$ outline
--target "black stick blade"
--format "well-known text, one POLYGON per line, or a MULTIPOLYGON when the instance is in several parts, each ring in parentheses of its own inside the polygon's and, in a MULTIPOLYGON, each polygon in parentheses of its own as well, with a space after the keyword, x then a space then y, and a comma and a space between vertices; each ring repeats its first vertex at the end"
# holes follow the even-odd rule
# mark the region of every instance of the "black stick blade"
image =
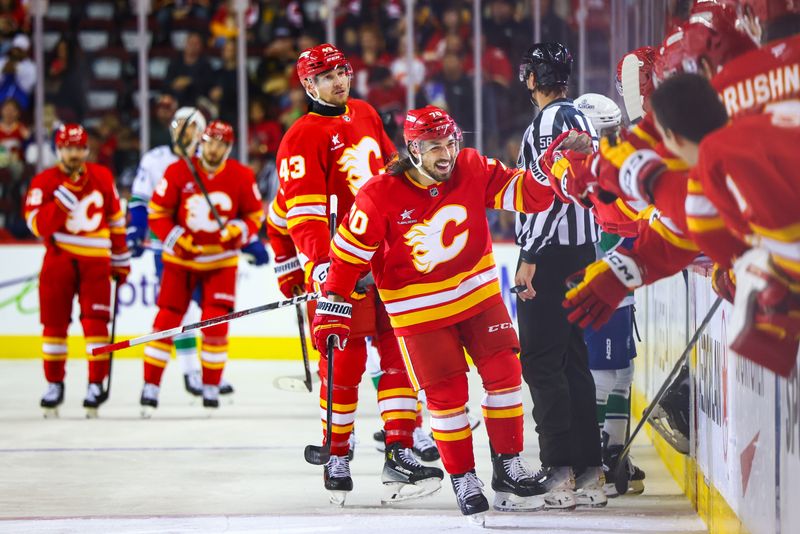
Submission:
POLYGON ((321 447, 312 445, 307 445, 304 451, 304 456, 307 463, 314 465, 326 465, 330 458, 330 448, 326 445, 321 447))
POLYGON ((628 457, 627 454, 619 457, 617 466, 614 471, 614 484, 618 494, 621 496, 627 493, 629 486, 629 473, 627 467, 628 457))

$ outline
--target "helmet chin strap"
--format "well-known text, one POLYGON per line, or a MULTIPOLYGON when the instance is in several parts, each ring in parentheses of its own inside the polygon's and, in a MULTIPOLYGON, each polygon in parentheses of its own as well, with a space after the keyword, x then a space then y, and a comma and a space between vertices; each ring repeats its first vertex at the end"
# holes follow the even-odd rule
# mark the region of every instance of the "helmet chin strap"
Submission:
POLYGON ((312 95, 312 94, 308 89, 304 87, 306 93, 309 98, 313 101, 321 105, 332 107, 340 107, 326 101, 319 97, 319 92, 317 89, 317 96, 312 95))
POLYGON ((408 147, 409 158, 412 164, 418 172, 427 178, 437 183, 442 183, 443 181, 436 178, 432 176, 427 172, 423 169, 421 157, 417 160, 410 149, 410 147, 408 147))

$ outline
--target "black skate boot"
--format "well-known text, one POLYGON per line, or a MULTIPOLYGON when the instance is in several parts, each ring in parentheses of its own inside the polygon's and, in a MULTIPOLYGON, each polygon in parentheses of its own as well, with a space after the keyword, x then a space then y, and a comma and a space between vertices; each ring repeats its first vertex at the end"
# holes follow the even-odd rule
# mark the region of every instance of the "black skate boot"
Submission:
POLYGON ((185 388, 188 393, 193 396, 198 397, 202 396, 202 384, 201 373, 198 371, 192 371, 183 375, 185 388))
POLYGON ((86 395, 83 402, 83 406, 86 410, 86 418, 98 418, 98 407, 108 399, 108 395, 107 391, 104 391, 102 383, 90 383, 88 386, 86 395))
POLYGON ((141 413, 141 418, 149 419, 158 406, 158 398, 160 387, 157 385, 149 383, 145 383, 140 397, 141 413))
POLYGON ((207 409, 211 410, 219 408, 219 395, 220 389, 218 385, 203 384, 203 406, 207 409))
MULTIPOLYGON (((615 485, 615 474, 619 461, 619 457, 623 447, 622 445, 609 446, 604 452, 603 460, 606 482, 605 480, 604 490, 607 496, 613 498, 619 496, 618 492, 615 485)), ((633 464, 629 454, 626 458, 627 468, 627 472, 629 479, 627 495, 637 495, 643 493, 644 487, 645 472, 633 464)))
POLYGON ((575 477, 575 497, 577 506, 591 507, 596 508, 605 507, 608 501, 608 497, 604 491, 605 478, 602 466, 594 466, 583 468, 575 477))
POLYGON ((577 505, 575 493, 575 478, 571 467, 565 466, 542 466, 535 476, 535 480, 544 487, 547 492, 544 497, 546 509, 565 510, 573 510, 577 505))
POLYGON ((59 406, 63 403, 64 397, 64 382, 50 382, 47 389, 40 402, 40 405, 43 409, 44 418, 57 418, 59 414, 58 411, 59 406))
POLYGON ((219 385, 219 394, 224 396, 234 394, 234 388, 231 383, 226 380, 222 378, 219 385))
POLYGON ((428 462, 432 462, 440 459, 440 455, 435 442, 430 435, 420 427, 414 429, 413 434, 413 452, 423 461, 428 462))
POLYGON ((650 417, 650 422, 654 429, 676 450, 682 454, 688 455, 690 451, 689 437, 690 433, 690 417, 689 413, 690 405, 690 379, 688 367, 684 367, 667 390, 650 417))
POLYGON ((517 454, 502 454, 493 456, 492 461, 493 467, 492 488, 495 492, 494 509, 500 511, 538 511, 545 507, 544 495, 548 492, 540 483, 535 480, 534 475, 526 462, 517 454))
POLYGON ((384 488, 384 496, 381 504, 390 504, 402 501, 419 498, 431 495, 439 490, 444 474, 441 469, 424 465, 419 462, 410 448, 404 448, 398 441, 387 446, 382 477, 384 488))
POLYGON ((487 500, 482 491, 483 484, 476 475, 474 470, 472 470, 460 475, 451 475, 451 480, 458 504, 462 513, 468 520, 472 524, 483 527, 485 523, 485 514, 489 509, 489 505, 487 500))
POLYGON ((324 467, 324 488, 330 492, 330 502, 338 506, 343 506, 348 492, 352 491, 353 487, 353 483, 350 474, 349 461, 346 456, 332 456, 324 467))

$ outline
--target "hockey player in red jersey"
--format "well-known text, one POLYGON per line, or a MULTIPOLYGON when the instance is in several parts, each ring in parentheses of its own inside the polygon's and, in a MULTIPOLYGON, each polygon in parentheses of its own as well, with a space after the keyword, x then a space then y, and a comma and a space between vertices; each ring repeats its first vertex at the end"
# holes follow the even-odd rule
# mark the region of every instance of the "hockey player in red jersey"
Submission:
POLYGON ((800 238, 797 231, 800 223, 797 207, 800 203, 797 176, 800 160, 796 147, 800 145, 800 103, 795 101, 768 106, 764 113, 739 119, 729 124, 725 108, 714 89, 705 78, 694 74, 682 74, 668 80, 653 93, 652 102, 656 125, 667 146, 692 166, 685 205, 690 237, 723 269, 734 268, 737 287, 731 338, 732 349, 783 376, 788 376, 795 366, 800 338, 800 238), (732 233, 739 239, 734 241, 726 238, 732 233), (743 151, 743 139, 747 139, 747 151, 743 151))
POLYGON ((404 130, 409 156, 391 163, 389 173, 371 178, 360 191, 331 243, 331 265, 313 324, 315 342, 322 347, 332 335, 339 347, 349 346, 351 327, 351 294, 359 278, 371 268, 378 289, 399 340, 408 373, 415 390, 425 388, 433 432, 463 514, 480 518, 489 507, 475 472, 470 425, 464 409, 468 394, 464 348, 470 353, 486 388, 482 404, 493 453, 495 508, 502 510, 532 510, 544 507, 544 491, 519 455, 523 447, 523 414, 518 340, 500 294, 485 212, 486 207, 533 213, 550 207, 554 195, 547 185, 538 183, 529 171, 511 169, 470 149, 460 150, 461 132, 446 111, 430 106, 408 112, 404 130))
POLYGON ((33 234, 44 239, 46 250, 39 279, 40 317, 43 328, 43 359, 48 388, 41 401, 46 416, 55 415, 64 397, 64 381, 67 352, 67 331, 71 319, 73 298, 77 295, 81 310, 80 319, 86 342, 89 384, 84 402, 86 409, 94 410, 108 398, 101 384, 109 372, 109 355, 92 356, 92 348, 109 342, 107 324, 110 317, 111 295, 111 277, 119 284, 124 282, 130 270, 130 256, 125 243, 125 222, 113 176, 106 167, 88 162, 88 136, 83 127, 77 124, 67 124, 60 127, 54 138, 59 158, 59 164, 33 177, 26 199, 24 215, 33 234))
MULTIPOLYGON (((231 126, 221 121, 213 121, 207 127, 201 140, 200 155, 187 161, 179 160, 168 167, 162 180, 156 188, 149 206, 149 226, 163 244, 164 271, 157 303, 159 310, 154 322, 154 330, 168 329, 179 325, 196 287, 201 286, 202 320, 229 313, 233 310, 235 301, 238 249, 257 233, 264 219, 261 199, 252 170, 228 157, 234 141, 234 133, 231 126), (208 198, 212 202, 225 227, 221 228, 213 216, 208 198), (194 167, 203 185, 198 184, 187 163, 194 167)), ((219 383, 227 357, 227 322, 203 329, 201 356, 204 407, 218 408, 219 383)), ((161 376, 171 354, 172 339, 150 342, 145 348, 144 367, 144 387, 141 397, 142 415, 148 417, 157 406, 161 376)))
MULTIPOLYGON (((329 264, 330 234, 327 217, 329 197, 337 196, 339 216, 349 211, 358 190, 372 177, 382 172, 395 147, 385 133, 379 115, 365 101, 349 98, 352 69, 341 51, 328 43, 301 52, 297 64, 298 77, 312 102, 311 111, 293 124, 281 141, 276 158, 285 208, 273 202, 273 215, 279 215, 285 209, 286 230, 296 249, 297 262, 293 262, 286 240, 279 241, 287 248, 276 253, 282 291, 292 291, 297 282, 297 263, 304 267, 306 290, 324 281, 329 264)), ((380 354, 382 374, 378 387, 378 401, 386 437, 386 457, 382 476, 386 493, 383 502, 392 502, 421 497, 439 489, 443 471, 419 464, 412 451, 416 414, 417 394, 411 387, 387 314, 375 291, 374 284, 361 289, 354 306, 353 336, 350 345, 335 352, 331 457, 324 469, 324 483, 333 503, 341 505, 352 487, 347 454, 358 402, 358 386, 365 370, 367 354, 366 337, 370 337, 380 354)), ((320 404, 323 430, 326 426, 327 360, 323 353, 320 363, 320 404)), ((308 313, 313 317, 313 304, 308 313)), ((279 217, 270 217, 272 224, 279 217)))

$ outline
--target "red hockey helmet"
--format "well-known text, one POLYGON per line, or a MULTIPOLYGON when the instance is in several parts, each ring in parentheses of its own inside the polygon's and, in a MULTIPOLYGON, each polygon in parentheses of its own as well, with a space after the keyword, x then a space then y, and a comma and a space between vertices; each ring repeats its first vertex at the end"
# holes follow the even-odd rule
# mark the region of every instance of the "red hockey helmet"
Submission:
POLYGON ((55 137, 55 144, 57 149, 73 146, 74 147, 86 148, 88 145, 88 135, 85 129, 79 124, 73 123, 69 123, 61 126, 58 130, 55 137))
POLYGON ((305 50, 300 54, 296 63, 296 69, 300 81, 311 78, 335 68, 340 67, 344 67, 349 75, 353 71, 343 52, 333 45, 325 43, 305 50))
POLYGON ((656 58, 654 71, 656 84, 670 76, 682 72, 701 72, 701 59, 706 59, 714 74, 728 61, 746 52, 755 49, 758 45, 754 39, 745 29, 745 25, 735 9, 729 6, 711 2, 702 2, 694 7, 688 21, 675 29, 665 39, 656 58))
POLYGON ((639 92, 642 97, 647 98, 654 89, 653 78, 653 71, 656 54, 656 49, 650 45, 633 50, 621 58, 617 65, 616 76, 616 87, 619 95, 623 95, 622 84, 622 71, 623 63, 626 57, 631 54, 635 55, 639 62, 639 92))
POLYGON ((223 142, 227 144, 232 145, 235 139, 233 127, 227 123, 219 120, 215 120, 208 124, 208 125, 203 133, 202 141, 207 141, 211 139, 215 139, 223 142))
POLYGON ((405 141, 407 145, 412 145, 421 141, 439 139, 454 135, 456 140, 460 142, 462 138, 461 130, 449 114, 445 111, 432 105, 429 105, 423 108, 409 110, 406 116, 403 133, 405 141))

